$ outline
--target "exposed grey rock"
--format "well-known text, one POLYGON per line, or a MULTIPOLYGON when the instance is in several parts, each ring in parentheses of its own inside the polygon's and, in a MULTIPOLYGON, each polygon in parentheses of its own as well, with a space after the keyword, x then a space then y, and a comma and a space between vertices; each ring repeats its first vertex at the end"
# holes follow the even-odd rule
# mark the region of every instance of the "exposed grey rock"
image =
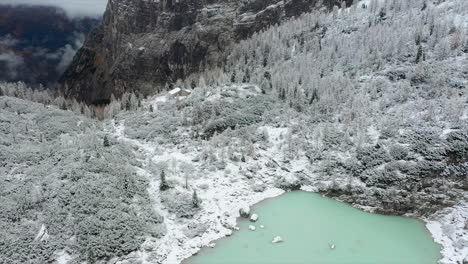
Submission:
MULTIPOLYGON (((211 66, 220 65, 223 61, 223 51, 236 41, 247 38, 256 32, 290 17, 297 16, 314 8, 319 0, 255 0, 249 1, 227 0, 212 0, 208 1, 190 0, 177 1, 171 0, 152 1, 146 0, 110 0, 103 18, 102 25, 89 35, 83 47, 75 57, 73 62, 62 77, 63 88, 65 95, 89 102, 97 102, 110 99, 111 94, 118 96, 127 91, 133 91, 144 94, 160 90, 165 84, 170 83, 211 66)), ((329 8, 342 1, 336 0, 323 0, 323 4, 329 8)), ((353 1, 345 0, 348 4, 353 1)))
POLYGON ((248 207, 244 207, 240 209, 239 210, 240 216, 244 218, 248 218, 250 215, 250 208, 248 207))

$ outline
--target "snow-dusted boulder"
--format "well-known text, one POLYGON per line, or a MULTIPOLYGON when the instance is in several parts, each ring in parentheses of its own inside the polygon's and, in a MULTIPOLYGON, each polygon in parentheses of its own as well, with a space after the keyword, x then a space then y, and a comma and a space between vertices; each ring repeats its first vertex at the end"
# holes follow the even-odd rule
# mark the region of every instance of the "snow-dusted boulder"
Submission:
POLYGON ((247 206, 243 207, 239 209, 240 216, 244 218, 248 218, 250 215, 250 208, 247 206))
POLYGON ((272 243, 274 244, 278 243, 283 242, 283 240, 281 236, 277 236, 273 238, 272 243))
POLYGON ((43 241, 48 239, 49 237, 46 226, 43 223, 37 235, 34 240, 35 241, 43 241))
POLYGON ((250 218, 251 223, 252 222, 256 222, 258 219, 259 218, 257 214, 252 214, 250 218))
POLYGON ((252 225, 249 225, 249 230, 254 231, 256 230, 256 227, 252 225))

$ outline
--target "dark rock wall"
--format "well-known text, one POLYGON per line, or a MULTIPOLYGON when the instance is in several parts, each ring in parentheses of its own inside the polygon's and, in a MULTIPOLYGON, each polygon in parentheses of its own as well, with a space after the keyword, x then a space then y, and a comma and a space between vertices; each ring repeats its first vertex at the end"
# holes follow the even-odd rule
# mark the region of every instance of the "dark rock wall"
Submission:
MULTIPOLYGON (((249 1, 227 0, 167 0, 163 1, 139 0, 110 0, 101 26, 87 38, 84 46, 77 55, 71 65, 61 78, 66 96, 83 100, 89 103, 110 98, 111 94, 119 96, 126 91, 133 91, 144 94, 154 92, 165 84, 173 82, 190 74, 204 69, 209 66, 218 65, 223 61, 222 52, 236 41, 247 38, 255 32, 280 22, 286 18, 299 15, 317 6, 318 0, 291 0, 287 1, 271 0, 253 0, 249 1)), ((339 0, 324 0, 324 5, 328 7, 338 4, 339 0)))

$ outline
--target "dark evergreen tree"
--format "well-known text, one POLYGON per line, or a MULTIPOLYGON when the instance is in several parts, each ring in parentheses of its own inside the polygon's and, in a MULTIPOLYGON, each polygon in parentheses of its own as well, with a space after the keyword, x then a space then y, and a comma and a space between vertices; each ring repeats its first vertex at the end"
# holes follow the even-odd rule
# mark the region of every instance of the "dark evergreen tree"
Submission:
POLYGON ((417 65, 422 59, 423 57, 423 49, 421 45, 420 46, 419 44, 418 49, 415 62, 416 62, 417 65))
POLYGON ((250 82, 250 74, 249 69, 246 69, 245 72, 242 82, 245 83, 246 83, 250 82))
POLYGON ((152 112, 154 112, 154 108, 153 105, 150 105, 149 111, 152 112))
POLYGON ((418 44, 418 47, 421 43, 421 36, 419 34, 416 36, 416 40, 415 41, 417 46, 418 44))
POLYGON ((166 179, 165 172, 166 171, 162 170, 160 176, 160 189, 161 191, 165 191, 165 190, 169 189, 169 184, 168 186, 166 179))
POLYGON ((315 102, 319 100, 317 89, 313 89, 312 95, 310 99, 309 104, 313 104, 315 102))
POLYGON ((126 101, 125 108, 127 111, 131 110, 131 101, 129 96, 126 101))
POLYGON ((192 200, 192 204, 194 208, 199 208, 200 206, 200 201, 197 194, 196 190, 193 191, 192 200))
POLYGON ((236 72, 235 69, 232 73, 231 78, 231 83, 235 83, 236 81, 236 72))
POLYGON ((103 143, 104 147, 110 147, 110 142, 107 135, 105 135, 104 138, 103 143))

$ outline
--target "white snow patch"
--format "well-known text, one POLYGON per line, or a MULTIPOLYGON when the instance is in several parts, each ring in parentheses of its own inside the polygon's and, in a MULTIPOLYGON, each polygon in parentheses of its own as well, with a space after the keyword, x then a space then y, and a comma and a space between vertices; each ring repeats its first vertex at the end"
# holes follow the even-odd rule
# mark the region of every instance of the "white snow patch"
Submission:
POLYGON ((64 250, 63 250, 58 253, 57 252, 57 257, 55 259, 57 263, 58 264, 67 264, 71 262, 74 258, 70 255, 64 250))
POLYGON ((35 241, 43 241, 48 239, 49 237, 46 226, 43 223, 37 235, 34 240, 35 241))
POLYGON ((177 93, 181 92, 181 88, 177 87, 178 88, 175 88, 169 91, 168 94, 173 95, 177 94, 177 93))
POLYGON ((432 234, 435 242, 442 245, 441 253, 443 258, 438 262, 441 264, 445 264, 462 263, 468 259, 468 230, 465 228, 468 223, 468 202, 464 202, 454 207, 444 209, 434 215, 432 220, 426 220, 427 222, 426 226, 432 234))

